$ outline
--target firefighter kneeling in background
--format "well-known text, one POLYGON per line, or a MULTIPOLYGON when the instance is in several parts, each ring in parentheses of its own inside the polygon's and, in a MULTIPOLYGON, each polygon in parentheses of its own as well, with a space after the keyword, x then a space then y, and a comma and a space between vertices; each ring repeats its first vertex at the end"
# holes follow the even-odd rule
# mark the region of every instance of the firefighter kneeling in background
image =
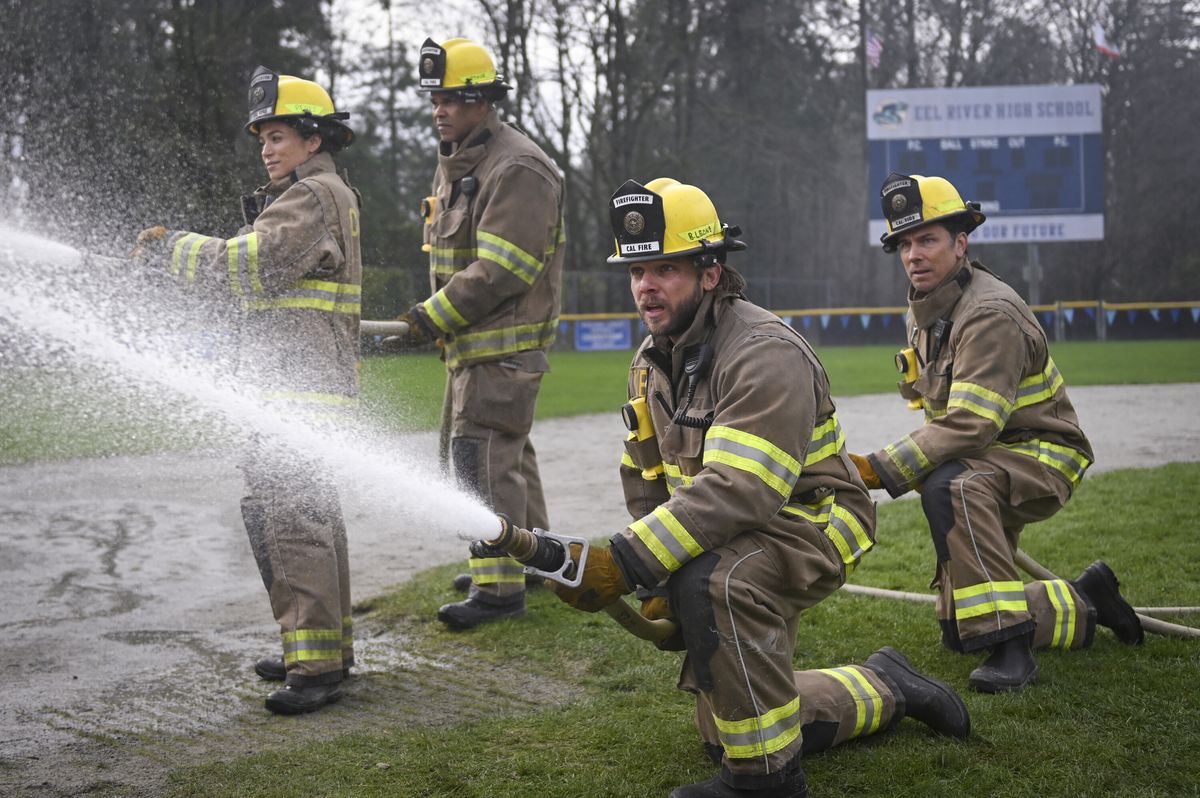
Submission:
POLYGON ((846 451, 824 369, 807 342, 779 318, 745 299, 743 277, 725 262, 727 252, 744 248, 737 228, 723 226, 711 201, 701 189, 662 177, 643 186, 629 180, 611 197, 610 214, 617 247, 609 262, 627 266, 638 311, 650 334, 631 363, 625 414, 630 433, 620 472, 632 524, 612 538, 610 548, 592 548, 578 589, 548 583, 569 605, 595 612, 636 588, 643 597, 642 615, 674 618, 681 628, 673 647, 687 650, 679 686, 697 695, 696 720, 707 754, 721 769, 717 777, 673 791, 677 798, 708 796, 803 796, 808 793, 800 756, 893 727, 906 713, 943 733, 962 738, 969 734, 969 715, 959 696, 947 686, 916 671, 901 653, 887 646, 870 655, 863 664, 794 672, 793 659, 801 612, 835 592, 874 542, 875 509, 846 451))
MULTIPOLYGON (((237 322, 236 377, 300 427, 332 427, 352 414, 357 404, 361 266, 358 192, 336 170, 332 155, 350 143, 354 135, 322 86, 259 66, 250 80, 248 133, 258 138, 270 182, 242 200, 246 225, 230 240, 158 227, 142 231, 134 258, 167 267, 185 284, 242 313, 237 322)), ((266 697, 266 707, 275 713, 294 714, 315 710, 341 697, 341 683, 354 661, 347 537, 336 489, 320 462, 282 442, 258 439, 246 446, 242 463, 248 494, 242 501, 243 520, 282 635, 283 655, 258 659, 254 668, 262 678, 285 682, 266 697)))
POLYGON ((1023 586, 1014 558, 1023 525, 1049 518, 1066 503, 1094 458, 1040 326, 1021 297, 981 264, 967 259, 968 235, 986 219, 976 203, 965 204, 955 187, 943 178, 892 173, 880 189, 887 228, 882 240, 885 252, 898 252, 909 280, 908 348, 898 356, 908 376, 899 389, 915 408, 924 408, 925 425, 868 456, 852 455, 868 487, 885 489, 894 497, 919 488, 937 558, 938 613, 945 647, 962 652, 991 649, 990 655, 969 676, 969 686, 983 692, 1019 690, 1038 675, 1030 647, 1073 649, 1091 645, 1096 623, 1111 628, 1122 643, 1141 643, 1144 635, 1137 616, 1118 591, 1118 581, 1106 564, 1097 560, 1075 580, 1036 581, 1023 586))

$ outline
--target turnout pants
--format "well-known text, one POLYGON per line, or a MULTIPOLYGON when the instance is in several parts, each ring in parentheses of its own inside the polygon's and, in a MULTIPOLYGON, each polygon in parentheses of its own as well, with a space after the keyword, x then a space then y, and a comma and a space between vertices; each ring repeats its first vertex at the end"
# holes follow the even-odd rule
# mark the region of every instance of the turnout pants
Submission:
POLYGON ((903 699, 887 680, 866 667, 854 665, 796 672, 792 665, 800 612, 834 592, 843 581, 840 557, 828 539, 814 526, 812 535, 798 545, 785 545, 758 532, 745 533, 727 545, 700 555, 671 576, 667 583, 671 608, 680 623, 687 651, 678 687, 696 694, 696 722, 706 749, 715 760, 719 751, 723 781, 737 789, 763 789, 780 784, 801 753, 820 751, 847 740, 884 730, 904 716, 903 699))
POLYGON ((250 453, 243 464, 248 495, 241 500, 242 514, 252 549, 270 599, 272 610, 281 630, 287 684, 306 686, 337 682, 354 662, 347 535, 335 486, 296 453, 278 450, 269 452, 260 449, 250 453))
POLYGON ((1014 559, 1023 526, 1051 517, 1071 497, 1068 484, 1034 459, 1011 451, 992 449, 984 459, 964 459, 945 462, 928 476, 922 490, 922 505, 929 524, 937 559, 937 569, 933 584, 939 589, 936 607, 945 647, 965 653, 993 646, 1005 640, 1033 631, 1034 648, 1081 648, 1091 644, 1095 626, 1094 613, 1068 580, 1048 580, 1023 584, 1014 559))
MULTIPOLYGON (((449 371, 446 400, 451 403, 450 457, 458 484, 481 499, 494 512, 506 514, 518 527, 550 527, 534 448, 529 438, 541 378, 546 369, 546 356, 540 351, 520 353, 500 361, 455 368, 449 371)), ((517 600, 525 590, 524 575, 521 564, 497 551, 500 556, 472 557, 469 562, 472 579, 470 597, 486 603, 503 604, 517 600)))

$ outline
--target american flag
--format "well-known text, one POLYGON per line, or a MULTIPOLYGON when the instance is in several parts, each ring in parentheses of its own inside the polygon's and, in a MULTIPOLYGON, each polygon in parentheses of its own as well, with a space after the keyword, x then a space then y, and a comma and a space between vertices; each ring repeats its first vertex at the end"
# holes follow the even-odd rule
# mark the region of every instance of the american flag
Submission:
POLYGON ((1095 23, 1093 26, 1093 35, 1095 47, 1098 51, 1111 58, 1119 58, 1121 54, 1119 49, 1108 43, 1105 31, 1101 24, 1095 23))
POLYGON ((883 40, 876 32, 868 30, 866 44, 866 54, 868 63, 871 68, 879 68, 881 54, 883 50, 883 40))

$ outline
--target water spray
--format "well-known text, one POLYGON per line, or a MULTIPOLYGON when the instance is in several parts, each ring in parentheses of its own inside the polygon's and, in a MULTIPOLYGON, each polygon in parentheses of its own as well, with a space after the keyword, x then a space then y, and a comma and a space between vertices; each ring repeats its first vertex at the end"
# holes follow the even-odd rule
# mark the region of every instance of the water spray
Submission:
POLYGON ((148 296, 147 283, 130 286, 133 266, 126 260, 83 253, 58 242, 0 227, 0 255, 13 282, 0 295, 0 317, 18 338, 6 348, 40 359, 44 354, 66 364, 73 374, 91 374, 114 386, 132 386, 146 398, 146 407, 185 399, 217 424, 221 433, 236 440, 256 435, 327 463, 332 471, 377 505, 386 506, 398 527, 433 535, 453 535, 464 540, 476 540, 494 533, 495 515, 473 497, 451 485, 432 457, 399 456, 380 442, 377 430, 322 427, 284 414, 256 391, 205 357, 178 351, 180 317, 206 310, 193 306, 168 311, 156 304, 152 314, 138 314, 137 309, 170 297, 148 296), (15 345, 23 339, 27 345, 23 350, 15 345))

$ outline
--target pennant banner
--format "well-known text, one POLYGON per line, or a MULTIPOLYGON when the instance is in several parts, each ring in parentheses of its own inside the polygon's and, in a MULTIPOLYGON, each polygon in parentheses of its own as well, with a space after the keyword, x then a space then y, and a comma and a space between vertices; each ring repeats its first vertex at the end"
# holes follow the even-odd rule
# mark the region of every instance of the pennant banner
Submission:
POLYGON ((1160 319, 1160 309, 1156 308, 1149 309, 1149 313, 1152 319, 1157 323, 1160 319))
POLYGON ((871 314, 860 314, 860 319, 861 325, 864 330, 869 329, 871 318, 871 314))
POLYGON ((822 330, 828 329, 831 318, 831 314, 821 314, 820 321, 822 330))
POLYGON ((1064 316, 1068 325, 1073 323, 1074 313, 1074 308, 1064 308, 1063 310, 1064 316))
POLYGON ((1112 310, 1105 311, 1107 325, 1111 326, 1114 324, 1117 317, 1117 311, 1112 310))

